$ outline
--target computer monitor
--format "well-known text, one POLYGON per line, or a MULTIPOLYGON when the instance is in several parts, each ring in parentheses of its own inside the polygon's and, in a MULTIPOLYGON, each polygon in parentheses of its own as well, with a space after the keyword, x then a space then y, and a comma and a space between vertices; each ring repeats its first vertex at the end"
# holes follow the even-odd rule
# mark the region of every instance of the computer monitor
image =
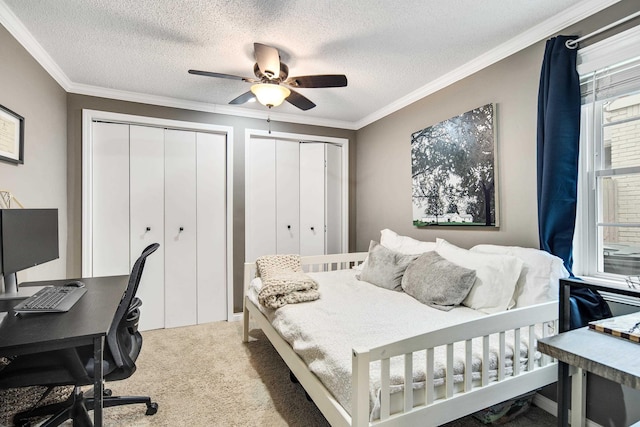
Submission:
POLYGON ((0 273, 4 278, 4 294, 17 294, 18 288, 16 272, 59 258, 58 227, 58 209, 0 209, 0 273))

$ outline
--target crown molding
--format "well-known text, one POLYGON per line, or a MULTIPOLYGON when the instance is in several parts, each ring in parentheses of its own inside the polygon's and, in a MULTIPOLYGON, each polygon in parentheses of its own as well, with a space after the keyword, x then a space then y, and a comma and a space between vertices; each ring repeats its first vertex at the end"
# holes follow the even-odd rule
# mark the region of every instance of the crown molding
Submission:
POLYGON ((556 16, 524 32, 510 40, 446 74, 436 79, 381 109, 363 118, 355 123, 355 128, 360 129, 409 105, 467 77, 568 27, 620 1, 621 0, 589 0, 581 3, 565 13, 556 16))
POLYGON ((590 0, 582 2, 567 12, 556 16, 540 24, 450 72, 434 80, 418 89, 357 121, 353 122, 311 117, 299 115, 264 111, 184 100, 73 83, 29 32, 13 12, 0 0, 0 22, 12 35, 60 85, 66 92, 176 108, 258 119, 270 119, 276 121, 353 130, 358 130, 411 104, 483 69, 547 37, 620 1, 621 0, 590 0))

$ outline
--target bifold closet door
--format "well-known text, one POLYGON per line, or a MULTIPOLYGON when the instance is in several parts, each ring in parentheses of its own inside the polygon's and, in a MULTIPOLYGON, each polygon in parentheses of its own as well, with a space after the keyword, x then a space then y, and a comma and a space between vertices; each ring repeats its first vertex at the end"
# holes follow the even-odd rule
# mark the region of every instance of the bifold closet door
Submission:
POLYGON ((196 213, 196 133, 182 130, 165 130, 165 226, 164 230, 165 254, 165 327, 174 327, 197 324, 197 307, 196 246, 197 242, 196 213))
POLYGON ((196 133, 197 187, 197 322, 202 323, 223 320, 227 319, 226 266, 227 255, 226 250, 227 243, 226 236, 226 136, 218 134, 196 133))
POLYGON ((145 247, 153 243, 159 243, 160 247, 146 262, 137 295, 142 301, 140 323, 140 330, 165 328, 164 317, 165 298, 164 289, 164 253, 165 249, 164 234, 164 128, 130 125, 130 245, 131 251, 130 265, 133 265, 145 247))
POLYGON ((325 143, 300 143, 300 150, 300 256, 325 254, 325 148, 325 143))
POLYGON ((109 123, 94 122, 92 132, 92 164, 93 170, 91 182, 92 203, 91 216, 92 224, 91 228, 92 238, 92 263, 91 270, 94 277, 129 274, 129 125, 109 123))
POLYGON ((127 275, 144 248, 152 243, 160 243, 160 249, 147 260, 137 294, 142 300, 140 329, 145 330, 183 326, 227 319, 227 203, 227 167, 226 135, 185 130, 175 130, 135 124, 92 122, 91 155, 90 197, 82 202, 90 205, 90 247, 92 262, 89 273, 94 276, 127 275))
POLYGON ((245 229, 246 237, 245 260, 254 261, 259 256, 277 253, 276 244, 277 240, 276 233, 276 159, 275 140, 271 139, 252 138, 246 148, 245 181, 246 194, 245 199, 246 220, 245 229))
POLYGON ((277 140, 275 145, 276 151, 276 224, 276 254, 300 254, 300 211, 299 207, 300 201, 300 144, 296 142, 277 140))
POLYGON ((246 200, 245 207, 248 220, 245 226, 247 239, 246 260, 254 260, 261 255, 282 254, 297 254, 300 250, 299 195, 300 154, 298 141, 252 138, 247 148, 246 163, 246 200))

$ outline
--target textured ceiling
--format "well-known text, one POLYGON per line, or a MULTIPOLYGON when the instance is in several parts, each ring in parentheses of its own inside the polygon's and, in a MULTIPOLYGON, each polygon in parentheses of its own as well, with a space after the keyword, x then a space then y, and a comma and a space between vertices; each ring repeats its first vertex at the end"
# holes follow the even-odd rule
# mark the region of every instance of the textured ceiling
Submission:
POLYGON ((254 103, 231 108, 227 103, 250 88, 246 82, 189 75, 190 68, 251 77, 254 61, 253 42, 277 46, 292 75, 344 73, 348 79, 347 88, 299 89, 301 93, 316 103, 317 108, 304 112, 286 103, 273 110, 274 116, 281 113, 338 122, 361 123, 451 72, 504 45, 552 21, 562 26, 615 1, 553 0, 252 0, 1 0, 27 35, 33 37, 67 81, 70 91, 81 93, 114 90, 178 100, 224 106, 222 111, 248 115, 266 108, 254 103))

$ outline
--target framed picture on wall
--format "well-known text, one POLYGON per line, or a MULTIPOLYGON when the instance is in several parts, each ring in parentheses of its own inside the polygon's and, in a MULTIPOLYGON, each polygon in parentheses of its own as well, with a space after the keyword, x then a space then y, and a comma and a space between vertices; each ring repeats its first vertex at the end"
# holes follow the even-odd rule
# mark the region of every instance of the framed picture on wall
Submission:
POLYGON ((495 123, 496 105, 492 103, 482 106, 413 133, 411 139, 413 225, 418 227, 431 226, 481 226, 498 227, 498 222, 496 144, 496 127, 495 123))
POLYGON ((0 160, 13 163, 20 164, 24 163, 24 118, 6 107, 0 105, 0 160))

